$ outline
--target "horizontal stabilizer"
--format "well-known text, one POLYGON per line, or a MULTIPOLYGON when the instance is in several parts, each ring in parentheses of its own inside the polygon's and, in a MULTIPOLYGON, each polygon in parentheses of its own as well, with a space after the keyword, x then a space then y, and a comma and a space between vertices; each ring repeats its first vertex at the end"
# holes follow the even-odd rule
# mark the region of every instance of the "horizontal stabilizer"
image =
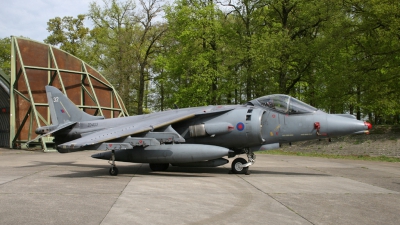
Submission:
MULTIPOLYGON (((77 123, 78 122, 68 122, 63 124, 62 124, 57 127, 56 129, 52 130, 49 132, 42 135, 37 136, 36 138, 31 140, 25 143, 28 145, 29 145, 29 143, 33 142, 41 138, 56 132, 59 131, 60 131, 73 125, 77 123)), ((42 129, 40 128, 40 127, 36 129, 38 130, 42 129)), ((40 132, 35 132, 38 133, 40 132)))

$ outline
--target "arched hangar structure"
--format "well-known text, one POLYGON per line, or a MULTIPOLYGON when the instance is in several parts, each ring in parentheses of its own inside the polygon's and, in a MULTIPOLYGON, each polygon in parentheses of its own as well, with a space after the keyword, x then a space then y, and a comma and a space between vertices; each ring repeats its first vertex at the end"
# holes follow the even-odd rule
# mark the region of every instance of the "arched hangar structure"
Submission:
POLYGON ((6 75, 4 71, 0 69, 0 147, 9 147, 9 136, 10 128, 9 130, 10 123, 10 119, 9 114, 10 110, 9 105, 10 102, 9 97, 9 86, 10 79, 8 75, 6 75))
MULTIPOLYGON (((100 73, 83 61, 68 53, 49 45, 23 38, 12 37, 12 54, 10 86, 10 148, 23 148, 28 147, 24 144, 37 136, 34 132, 37 127, 45 126, 51 124, 50 114, 45 89, 45 85, 51 85, 58 88, 80 108, 87 113, 94 115, 103 116, 106 118, 114 118, 128 115, 122 100, 113 87, 100 73)), ((45 137, 29 144, 30 147, 40 146, 46 151, 54 148, 53 137, 45 137)))

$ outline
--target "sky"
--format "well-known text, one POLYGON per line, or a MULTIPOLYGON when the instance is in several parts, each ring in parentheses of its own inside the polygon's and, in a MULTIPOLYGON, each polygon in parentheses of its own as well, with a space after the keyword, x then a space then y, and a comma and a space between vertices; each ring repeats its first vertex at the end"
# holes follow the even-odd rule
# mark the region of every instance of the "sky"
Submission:
MULTIPOLYGON (((103 0, 10 0, 0 0, 0 38, 3 38, 13 36, 23 36, 41 42, 50 34, 47 30, 47 23, 51 18, 69 16, 76 17, 80 14, 88 14, 90 2, 95 2, 102 5, 103 0)), ((85 24, 85 26, 90 26, 90 24, 85 24)))

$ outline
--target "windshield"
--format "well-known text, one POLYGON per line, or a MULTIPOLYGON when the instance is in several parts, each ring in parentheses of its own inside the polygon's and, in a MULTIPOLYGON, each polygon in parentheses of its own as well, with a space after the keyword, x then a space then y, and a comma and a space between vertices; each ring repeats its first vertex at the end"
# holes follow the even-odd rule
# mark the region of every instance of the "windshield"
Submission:
POLYGON ((287 95, 282 95, 279 94, 275 95, 270 95, 258 98, 255 100, 251 101, 251 103, 263 106, 276 111, 287 114, 296 114, 311 113, 317 111, 317 109, 301 101, 287 95))
POLYGON ((280 112, 286 113, 288 110, 288 108, 289 96, 283 95, 268 95, 270 96, 266 96, 256 99, 262 106, 270 108, 280 112))

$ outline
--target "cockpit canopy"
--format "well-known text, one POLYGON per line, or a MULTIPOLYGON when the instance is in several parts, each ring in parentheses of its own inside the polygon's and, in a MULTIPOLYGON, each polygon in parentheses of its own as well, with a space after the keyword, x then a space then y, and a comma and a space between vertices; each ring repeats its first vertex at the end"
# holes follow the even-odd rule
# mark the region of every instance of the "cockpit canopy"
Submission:
POLYGON ((287 95, 277 94, 273 95, 270 95, 261 97, 253 100, 248 103, 250 104, 260 106, 279 112, 286 114, 297 114, 312 113, 316 111, 317 111, 317 109, 297 99, 287 95))

